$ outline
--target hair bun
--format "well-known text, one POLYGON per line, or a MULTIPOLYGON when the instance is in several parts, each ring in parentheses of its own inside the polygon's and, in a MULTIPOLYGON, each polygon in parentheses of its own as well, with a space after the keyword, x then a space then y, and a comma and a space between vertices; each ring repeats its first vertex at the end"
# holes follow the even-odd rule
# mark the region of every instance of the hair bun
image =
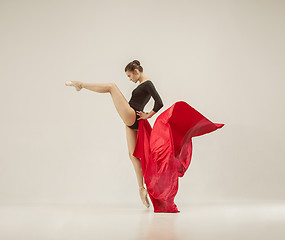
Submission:
POLYGON ((132 62, 140 66, 140 62, 137 60, 135 60, 132 62))
POLYGON ((143 68, 140 64, 140 61, 136 60, 129 62, 125 68, 125 73, 126 71, 130 71, 132 72, 136 69, 137 69, 141 72, 143 72, 143 68))

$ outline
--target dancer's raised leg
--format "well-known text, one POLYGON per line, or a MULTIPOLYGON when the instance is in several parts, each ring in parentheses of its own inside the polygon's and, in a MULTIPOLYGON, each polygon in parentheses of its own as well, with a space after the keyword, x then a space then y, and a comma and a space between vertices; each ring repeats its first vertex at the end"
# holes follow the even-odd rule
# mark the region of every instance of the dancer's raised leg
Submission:
POLYGON ((67 81, 66 84, 68 86, 72 86, 76 87, 76 90, 80 91, 83 87, 89 90, 101 93, 105 93, 108 92, 111 94, 114 105, 121 118, 126 125, 130 126, 135 123, 136 117, 136 113, 133 108, 131 108, 128 102, 115 83, 111 82, 112 83, 88 83, 76 81, 67 81))

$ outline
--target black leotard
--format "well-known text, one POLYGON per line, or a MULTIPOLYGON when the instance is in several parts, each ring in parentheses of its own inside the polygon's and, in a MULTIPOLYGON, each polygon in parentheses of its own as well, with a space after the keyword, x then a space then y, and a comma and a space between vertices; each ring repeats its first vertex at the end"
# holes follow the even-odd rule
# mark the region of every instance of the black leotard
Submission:
MULTIPOLYGON (((137 86, 132 92, 132 96, 129 102, 130 106, 135 110, 142 111, 147 103, 150 99, 152 96, 155 102, 154 106, 152 110, 155 112, 157 112, 163 107, 163 103, 154 85, 151 80, 147 80, 137 86)), ((128 126, 133 129, 138 129, 138 121, 139 115, 136 114, 136 119, 135 123, 131 126, 128 126)))

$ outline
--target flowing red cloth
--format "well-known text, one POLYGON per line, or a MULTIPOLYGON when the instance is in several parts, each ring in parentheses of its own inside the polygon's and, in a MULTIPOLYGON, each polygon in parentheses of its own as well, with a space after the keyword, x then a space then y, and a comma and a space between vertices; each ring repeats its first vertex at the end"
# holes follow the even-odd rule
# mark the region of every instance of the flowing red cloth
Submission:
POLYGON ((178 101, 159 115, 156 120, 152 129, 147 119, 140 119, 139 122, 138 132, 135 149, 133 155, 134 156, 141 159, 142 171, 149 196, 153 204, 154 212, 171 212, 175 213, 180 212, 174 202, 178 189, 178 177, 183 177, 191 162, 192 150, 192 137, 199 136, 213 131, 224 126, 224 124, 214 123, 210 121, 200 113, 184 101, 178 101))

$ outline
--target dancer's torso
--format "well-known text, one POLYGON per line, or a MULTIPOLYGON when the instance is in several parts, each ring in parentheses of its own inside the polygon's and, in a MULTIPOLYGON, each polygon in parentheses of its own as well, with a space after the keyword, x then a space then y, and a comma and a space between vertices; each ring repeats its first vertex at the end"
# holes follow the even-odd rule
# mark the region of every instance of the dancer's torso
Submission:
POLYGON ((141 111, 143 111, 144 108, 147 103, 150 99, 152 96, 155 102, 154 106, 153 111, 157 112, 161 107, 162 109, 163 104, 161 99, 152 82, 153 81, 147 80, 137 86, 132 92, 132 96, 129 102, 130 106, 135 109, 141 111))

